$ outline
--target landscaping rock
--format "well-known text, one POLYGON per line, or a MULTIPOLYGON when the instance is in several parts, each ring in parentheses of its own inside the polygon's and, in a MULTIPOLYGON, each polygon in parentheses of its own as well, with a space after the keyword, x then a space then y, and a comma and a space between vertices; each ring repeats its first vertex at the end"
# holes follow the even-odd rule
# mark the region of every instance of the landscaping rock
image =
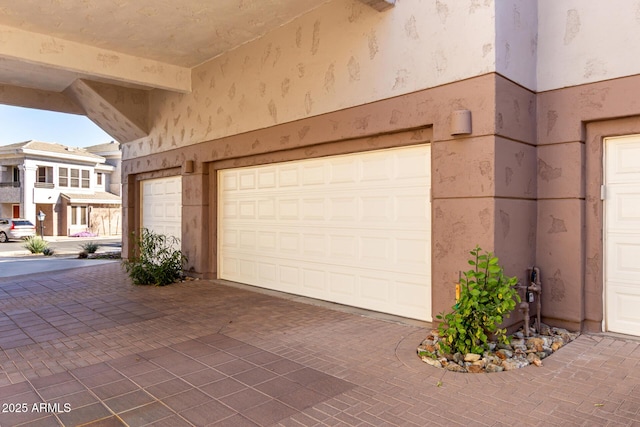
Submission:
POLYGON ((544 344, 544 340, 541 338, 536 337, 532 337, 527 339, 526 344, 526 348, 530 350, 533 350, 537 352, 543 351, 544 344))
POLYGON ((438 359, 434 359, 429 357, 421 357, 421 360, 426 363, 432 366, 439 367, 437 368, 442 368, 442 364, 438 359))
POLYGON ((469 353, 464 356, 464 361, 467 362, 475 362, 480 360, 481 359, 481 355, 477 354, 469 353))
POLYGON ((542 360, 551 355, 560 348, 577 338, 580 333, 573 333, 561 328, 552 328, 543 324, 539 327, 541 332, 548 332, 548 335, 532 333, 530 337, 524 338, 523 332, 519 331, 511 337, 510 344, 498 343, 493 342, 489 344, 489 350, 480 355, 471 353, 463 354, 444 354, 439 351, 439 343, 440 339, 437 330, 433 330, 421 344, 418 348, 418 352, 422 360, 429 365, 455 372, 466 373, 491 373, 519 369, 531 365, 542 366, 542 360))
POLYGON ((529 365, 529 363, 526 359, 514 358, 515 359, 511 359, 503 360, 501 366, 505 369, 503 370, 508 371, 522 368, 529 365))
POLYGON ((542 362, 539 356, 535 353, 529 353, 527 356, 527 360, 529 363, 539 367, 542 366, 542 362))
POLYGON ((490 363, 486 366, 485 371, 485 372, 489 373, 498 372, 504 371, 504 367, 498 365, 496 364, 490 363))
POLYGON ((447 370, 455 372, 462 372, 460 373, 468 372, 466 371, 468 370, 461 366, 456 363, 449 363, 446 367, 447 370))

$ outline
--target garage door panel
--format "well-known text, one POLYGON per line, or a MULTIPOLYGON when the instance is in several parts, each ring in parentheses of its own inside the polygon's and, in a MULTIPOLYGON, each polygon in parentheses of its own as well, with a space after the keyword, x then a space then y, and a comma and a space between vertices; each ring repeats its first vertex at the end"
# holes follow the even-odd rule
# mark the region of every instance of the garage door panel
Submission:
POLYGON ((605 211, 605 296, 606 330, 640 336, 640 136, 605 139, 605 184, 606 188, 605 211))
POLYGON ((237 190, 237 174, 233 173, 229 173, 224 175, 222 181, 222 185, 221 187, 223 191, 228 191, 237 190))
POLYGON ((280 187, 291 187, 299 185, 299 173, 298 166, 284 166, 279 169, 278 178, 280 187))
POLYGON ((355 303, 354 295, 357 295, 357 277, 352 274, 349 274, 337 272, 329 272, 328 282, 332 293, 339 294, 344 298, 345 303, 350 304, 350 305, 355 303))
POLYGON ((613 282, 609 284, 613 290, 610 303, 610 308, 616 312, 615 321, 613 327, 616 332, 624 333, 634 335, 638 335, 638 324, 640 324, 640 310, 637 308, 640 307, 640 293, 636 284, 626 284, 613 282))
POLYGON ((614 232, 618 230, 625 232, 632 230, 640 232, 640 192, 637 186, 625 184, 623 185, 614 185, 608 186, 608 200, 611 200, 608 210, 609 215, 608 220, 609 231, 614 232))
POLYGON ((143 227, 151 230, 157 233, 181 238, 181 214, 182 204, 181 185, 182 181, 180 176, 173 177, 154 179, 142 181, 142 192, 141 196, 142 214, 141 222, 143 227))
POLYGON ((325 277, 326 273, 324 270, 306 268, 302 270, 302 285, 305 290, 311 294, 318 292, 318 295, 323 295, 323 296, 327 293, 327 289, 326 289, 328 282, 325 277))
POLYGON ((630 182, 635 184, 640 182, 640 164, 637 159, 640 159, 640 144, 633 140, 635 138, 624 138, 615 140, 613 139, 609 140, 612 149, 607 152, 607 162, 606 166, 608 175, 608 183, 610 184, 630 182))
POLYGON ((258 171, 258 188, 263 189, 275 188, 276 184, 276 176, 275 171, 269 170, 271 171, 258 171))
POLYGON ((239 243, 238 234, 238 230, 234 229, 225 229, 222 233, 222 245, 225 250, 231 249, 233 248, 237 248, 239 243))
POLYGON ((608 277, 613 280, 634 280, 640 283, 640 235, 631 235, 609 234, 607 244, 607 252, 609 259, 609 273, 608 277))
POLYGON ((430 320, 430 259, 429 146, 415 147, 246 168, 221 171, 219 230, 223 237, 220 250, 221 278, 325 300, 426 320, 430 320), (227 245, 225 230, 255 230, 255 248, 227 245), (238 180, 226 178, 240 174, 262 177, 267 185, 254 188, 231 185, 238 180), (241 260, 258 264, 257 276, 243 275, 241 269, 224 267, 230 260, 241 260), (236 215, 228 204, 256 202, 257 208, 253 215, 236 215), (413 171, 398 171, 398 167, 412 167, 421 169, 413 171))

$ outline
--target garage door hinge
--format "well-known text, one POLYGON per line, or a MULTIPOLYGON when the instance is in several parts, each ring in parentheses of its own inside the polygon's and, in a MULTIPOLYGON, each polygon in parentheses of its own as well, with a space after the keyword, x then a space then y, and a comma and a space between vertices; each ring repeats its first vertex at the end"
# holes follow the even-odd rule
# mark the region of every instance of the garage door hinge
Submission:
POLYGON ((606 189, 605 185, 601 185, 601 200, 605 200, 606 198, 606 189))

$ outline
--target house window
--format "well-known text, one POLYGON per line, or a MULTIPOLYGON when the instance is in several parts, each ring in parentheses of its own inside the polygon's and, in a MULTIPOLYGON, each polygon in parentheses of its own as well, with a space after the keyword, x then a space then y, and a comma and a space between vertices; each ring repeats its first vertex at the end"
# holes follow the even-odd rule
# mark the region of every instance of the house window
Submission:
POLYGON ((18 167, 13 167, 13 182, 15 182, 19 183, 20 181, 20 171, 18 167))
POLYGON ((98 186, 102 186, 103 184, 103 174, 99 172, 95 175, 97 175, 97 184, 98 186))
POLYGON ((87 225, 87 206, 71 206, 71 221, 72 225, 87 225))
POLYGON ((71 175, 70 186, 74 188, 79 188, 80 185, 79 180, 79 170, 77 169, 71 169, 70 172, 71 175))
POLYGON ((82 175, 82 188, 90 188, 90 171, 88 170, 83 170, 81 171, 82 175))
POLYGON ((37 171, 37 182, 40 183, 53 183, 53 168, 51 167, 38 166, 37 171))
POLYGON ((68 175, 68 168, 59 168, 59 186, 62 187, 67 187, 69 186, 68 175))

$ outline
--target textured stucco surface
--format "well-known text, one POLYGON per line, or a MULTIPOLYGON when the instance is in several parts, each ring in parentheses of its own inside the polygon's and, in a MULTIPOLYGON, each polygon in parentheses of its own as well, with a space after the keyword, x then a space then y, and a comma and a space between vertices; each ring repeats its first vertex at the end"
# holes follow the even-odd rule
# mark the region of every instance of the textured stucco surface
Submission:
MULTIPOLYGON (((640 49, 633 36, 640 27, 640 0, 620 0, 615 7, 597 0, 503 0, 404 0, 382 13, 359 1, 316 1, 309 11, 258 38, 205 62, 192 61, 193 68, 164 69, 143 87, 165 88, 141 91, 135 76, 118 74, 117 67, 95 73, 96 78, 122 79, 124 86, 102 83, 76 83, 66 91, 82 108, 56 92, 0 86, 0 100, 83 112, 131 143, 123 144, 124 226, 128 232, 139 227, 139 182, 144 179, 182 174, 183 178, 183 247, 190 259, 188 269, 197 276, 216 277, 216 171, 225 168, 284 161, 427 142, 432 143, 433 314, 451 307, 459 271, 465 268, 469 249, 478 244, 497 253, 509 274, 524 280, 525 270, 535 264, 542 269, 544 318, 572 328, 601 329, 603 318, 603 226, 601 190, 603 143, 605 137, 640 132, 640 49), (456 136, 450 134, 451 112, 464 109, 471 111, 472 133, 456 136), (186 172, 186 161, 194 161, 194 172, 186 172)), ((30 33, 36 27, 21 26, 4 33, 5 49, 18 51, 20 37, 36 42, 56 59, 61 45, 30 33)), ((47 74, 37 64, 42 57, 32 45, 27 57, 35 60, 34 77, 47 74)), ((87 47, 72 39, 63 54, 86 53, 87 47)), ((72 61, 59 82, 76 78, 79 65, 72 61)), ((114 67, 104 55, 100 66, 114 67)), ((83 72, 91 73, 96 63, 88 63, 83 72)), ((143 60, 148 72, 158 70, 143 60)), ((114 49, 106 44, 92 49, 114 49)))
POLYGON ((595 0, 538 0, 538 46, 537 91, 544 91, 622 77, 636 74, 640 68, 640 47, 635 36, 640 29, 640 0, 622 0, 612 3, 595 0))
POLYGON ((639 95, 640 79, 637 75, 608 81, 588 84, 539 94, 537 103, 538 115, 538 162, 537 166, 538 196, 537 250, 536 261, 543 271, 543 284, 549 283, 549 294, 544 297, 544 313, 551 319, 561 319, 568 322, 568 326, 598 331, 603 327, 603 289, 604 272, 603 223, 601 192, 603 181, 603 146, 605 137, 640 133, 640 105, 637 101, 639 95))
MULTIPOLYGON (((297 120, 416 91, 487 73, 494 69, 494 57, 485 46, 492 46, 495 37, 492 24, 493 3, 437 2, 414 0, 397 4, 392 10, 381 13, 359 2, 330 2, 253 42, 240 47, 194 69, 191 94, 177 94, 155 91, 150 98, 150 121, 153 125, 149 136, 126 146, 123 151, 124 158, 131 158, 297 120), (470 39, 462 32, 448 31, 454 23, 473 31, 474 37, 470 39)), ((365 116, 355 126, 361 128, 374 127, 375 123, 365 116)))

